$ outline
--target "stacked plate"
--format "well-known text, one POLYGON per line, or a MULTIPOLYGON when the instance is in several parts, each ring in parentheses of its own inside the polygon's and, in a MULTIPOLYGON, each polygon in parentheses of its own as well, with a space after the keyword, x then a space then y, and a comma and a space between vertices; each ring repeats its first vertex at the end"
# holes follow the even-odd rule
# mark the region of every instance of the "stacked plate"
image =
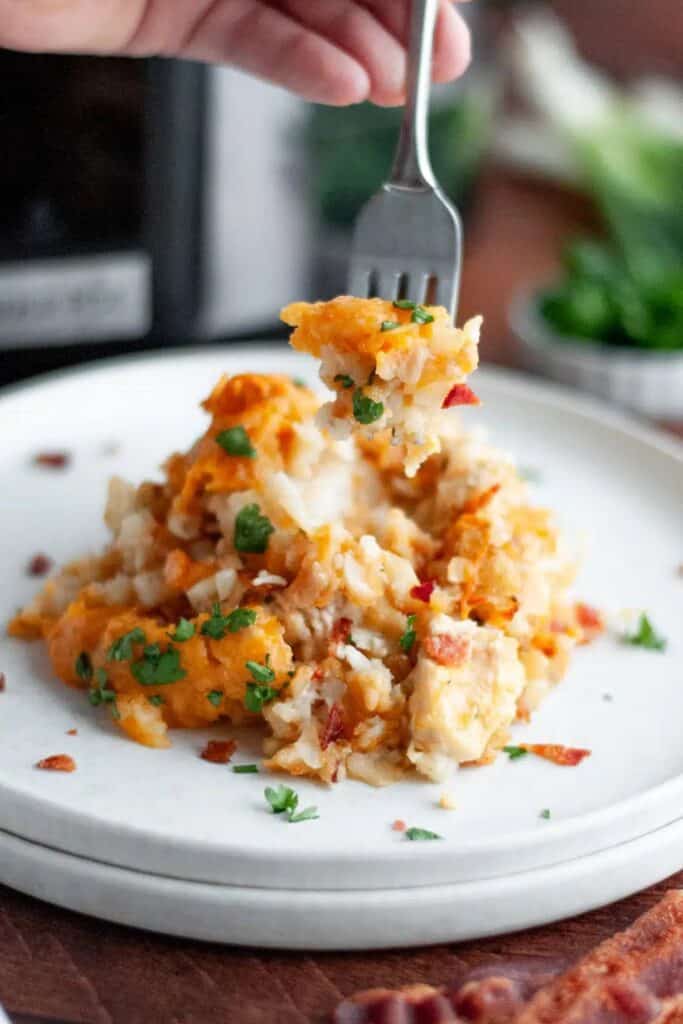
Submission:
MULTIPOLYGON (((0 699, 0 882, 60 905, 123 923, 185 936, 250 945, 320 949, 372 948, 465 939, 547 922, 612 901, 683 868, 683 686, 680 627, 683 606, 683 456, 674 442, 561 391, 497 371, 483 370, 476 381, 486 409, 471 413, 527 469, 537 500, 556 509, 570 534, 586 541, 585 566, 577 590, 584 599, 613 612, 628 607, 646 610, 669 642, 665 653, 630 647, 611 634, 577 653, 571 672, 529 724, 514 728, 515 741, 554 742, 590 748, 593 755, 576 768, 560 768, 532 756, 459 772, 448 788, 457 809, 440 809, 441 786, 412 780, 380 791, 349 781, 327 789, 297 779, 300 806, 317 805, 320 818, 292 824, 271 813, 262 790, 277 781, 264 774, 238 774, 197 756, 211 733, 177 732, 170 751, 149 750, 127 741, 83 696, 53 681, 46 657, 37 647, 0 639, 0 668, 8 681, 0 699), (78 764, 72 775, 34 770, 39 758, 68 752, 78 764), (396 819, 438 833, 440 840, 412 842, 391 826, 396 819)), ((61 375, 7 393, 0 401, 2 512, 0 610, 5 617, 32 595, 37 583, 24 575, 27 562, 38 550, 60 562, 104 543, 101 520, 106 478, 116 472, 135 480, 152 473, 168 451, 186 447, 203 426, 195 406, 221 373, 260 369, 312 377, 311 365, 288 351, 254 346, 118 361, 61 375), (64 472, 36 469, 30 456, 47 449, 70 451, 71 463, 64 472)), ((259 739, 240 735, 235 763, 259 760, 259 739)))

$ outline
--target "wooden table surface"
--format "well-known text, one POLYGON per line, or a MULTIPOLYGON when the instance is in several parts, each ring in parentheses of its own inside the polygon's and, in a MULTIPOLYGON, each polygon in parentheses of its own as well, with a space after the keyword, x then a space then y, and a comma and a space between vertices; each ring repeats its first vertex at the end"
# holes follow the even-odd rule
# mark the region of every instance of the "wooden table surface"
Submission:
MULTIPOLYGON (((312 1024, 326 1020, 339 999, 363 988, 421 982, 440 984, 452 981, 463 968, 505 958, 574 959, 650 907, 669 886, 683 886, 683 872, 671 880, 621 902, 567 922, 509 936, 453 946, 446 945, 420 950, 358 954, 306 955, 239 950, 152 935, 82 917, 0 887, 0 998, 15 1024, 147 1024, 312 1024)), ((518 359, 504 317, 507 303, 517 287, 552 270, 566 235, 591 223, 589 211, 570 196, 492 170, 484 176, 469 227, 463 290, 463 315, 486 312, 483 359, 514 366, 518 359)), ((681 72, 683 8, 679 0, 604 0, 600 3, 555 0, 577 30, 583 50, 617 73, 653 70, 681 72)))

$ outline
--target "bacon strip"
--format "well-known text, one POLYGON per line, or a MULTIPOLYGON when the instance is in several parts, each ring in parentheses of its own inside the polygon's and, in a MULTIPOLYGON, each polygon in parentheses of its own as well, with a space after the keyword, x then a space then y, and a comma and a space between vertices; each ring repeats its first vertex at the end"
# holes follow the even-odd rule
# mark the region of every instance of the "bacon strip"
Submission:
POLYGON ((481 404, 480 400, 467 384, 456 384, 451 389, 446 396, 442 404, 442 408, 445 409, 457 406, 476 406, 481 404))
POLYGON ((200 755, 201 758, 212 763, 221 764, 228 764, 237 748, 237 743, 233 740, 228 740, 224 741, 216 740, 210 740, 200 755))
POLYGON ((329 710, 326 722, 320 737, 320 746, 323 751, 331 744, 344 737, 345 731, 343 716, 338 705, 334 704, 329 710))
POLYGON ((470 1022, 468 1024, 511 1024, 516 1014, 536 991, 554 977, 565 964, 542 965, 539 971, 527 963, 518 966, 515 962, 475 969, 464 974, 454 986, 438 988, 426 985, 412 985, 399 990, 375 989, 360 993, 345 1001, 338 1007, 333 1018, 334 1024, 439 1024, 470 1022))
POLYGON ((424 638, 422 646, 428 657, 440 665, 450 667, 460 667, 467 659, 470 652, 470 639, 466 636, 453 637, 446 634, 431 634, 424 638))
POLYGON ((591 751, 587 749, 569 747, 559 744, 520 744, 520 747, 531 753, 550 761, 559 766, 577 766, 586 758, 591 755, 591 751))
POLYGON ((432 593, 435 588, 435 581, 431 580, 426 580, 415 586, 410 591, 410 596, 417 600, 429 603, 432 593))
POLYGON ((681 997, 683 993, 683 891, 669 891, 655 907, 638 919, 630 928, 601 944, 575 966, 537 994, 516 1020, 515 1024, 623 1024, 648 1024, 668 1020, 670 1024, 681 1011, 681 997))
POLYGON ((41 760, 36 764, 36 768, 48 771, 54 771, 71 773, 76 770, 76 763, 70 755, 64 754, 58 754, 49 756, 41 760))
POLYGON ((376 989, 357 994, 341 1003, 333 1016, 334 1024, 525 1024, 683 1024, 683 889, 669 892, 655 907, 635 921, 631 927, 607 940, 571 968, 563 971, 558 964, 543 964, 540 971, 529 965, 499 964, 470 972, 450 987, 437 988, 418 984, 398 990, 376 989))

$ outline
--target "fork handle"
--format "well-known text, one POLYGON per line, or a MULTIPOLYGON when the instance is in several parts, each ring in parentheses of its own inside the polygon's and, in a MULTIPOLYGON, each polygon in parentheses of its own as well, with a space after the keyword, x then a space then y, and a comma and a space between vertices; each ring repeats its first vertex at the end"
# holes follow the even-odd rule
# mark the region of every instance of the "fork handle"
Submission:
POLYGON ((434 32, 439 0, 412 0, 410 34, 407 64, 407 97, 397 150, 389 184, 406 188, 437 187, 431 165, 428 148, 428 117, 434 32))

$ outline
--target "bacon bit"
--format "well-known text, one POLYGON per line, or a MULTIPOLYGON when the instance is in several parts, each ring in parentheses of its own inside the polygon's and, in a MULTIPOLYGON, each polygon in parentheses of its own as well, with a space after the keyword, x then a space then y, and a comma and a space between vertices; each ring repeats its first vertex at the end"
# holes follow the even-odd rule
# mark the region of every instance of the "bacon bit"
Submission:
POLYGON ((452 637, 446 634, 433 634, 425 637, 423 641, 423 648, 430 659, 443 666, 454 667, 460 667, 467 659, 470 652, 470 642, 467 636, 452 637))
POLYGON ((216 740, 210 740, 200 755, 201 758, 212 763, 221 764, 225 765, 229 763, 237 748, 237 743, 233 740, 222 741, 216 740))
POLYGON ((559 744, 520 744, 520 747, 537 756, 541 757, 561 766, 578 766, 583 760, 591 755, 591 751, 587 749, 569 747, 559 744))
POLYGON ((320 681, 323 677, 324 673, 322 668, 318 665, 314 670, 311 677, 312 681, 320 681))
POLYGON ((484 491, 470 497, 465 504, 460 515, 468 515, 475 514, 488 504, 492 499, 501 489, 501 483, 496 483, 484 491))
POLYGON ((0 692, 4 692, 6 688, 6 678, 5 674, 0 672, 0 692))
POLYGON ((71 736, 75 736, 78 735, 78 730, 75 728, 71 728, 73 729, 68 730, 66 734, 71 736))
POLYGON ((444 399, 441 408, 445 409, 457 406, 477 406, 481 404, 480 400, 467 384, 455 384, 451 389, 444 399))
POLYGON ((393 831, 400 832, 405 832, 407 828, 406 822, 401 819, 397 819, 393 822, 391 827, 393 831))
POLYGON ((415 586, 410 591, 410 596, 417 600, 429 603, 432 594, 436 585, 434 580, 426 580, 415 586))
POLYGON ((46 555, 40 553, 33 556, 27 566, 27 574, 33 577, 39 577, 44 576, 49 572, 53 565, 53 561, 46 555))
POLYGON ((351 634, 352 622, 349 618, 340 618, 333 623, 330 635, 330 641, 333 646, 347 643, 351 634))
POLYGON ((57 451, 51 452, 40 452, 34 456, 34 463, 42 467, 57 469, 61 469, 65 468, 69 465, 71 458, 70 453, 57 451))
POLYGON ((345 733, 345 729, 344 722, 341 710, 337 704, 333 704, 329 711, 327 719, 320 738, 320 746, 323 751, 331 744, 344 737, 345 733))
POLYGON ((585 633, 584 642, 588 642, 604 631, 605 627, 605 623, 603 617, 599 611, 592 606, 582 603, 577 603, 575 607, 576 620, 585 633))
POLYGON ((70 755, 64 754, 56 754, 43 759, 36 764, 36 768, 47 771, 72 772, 76 770, 76 763, 70 755))

